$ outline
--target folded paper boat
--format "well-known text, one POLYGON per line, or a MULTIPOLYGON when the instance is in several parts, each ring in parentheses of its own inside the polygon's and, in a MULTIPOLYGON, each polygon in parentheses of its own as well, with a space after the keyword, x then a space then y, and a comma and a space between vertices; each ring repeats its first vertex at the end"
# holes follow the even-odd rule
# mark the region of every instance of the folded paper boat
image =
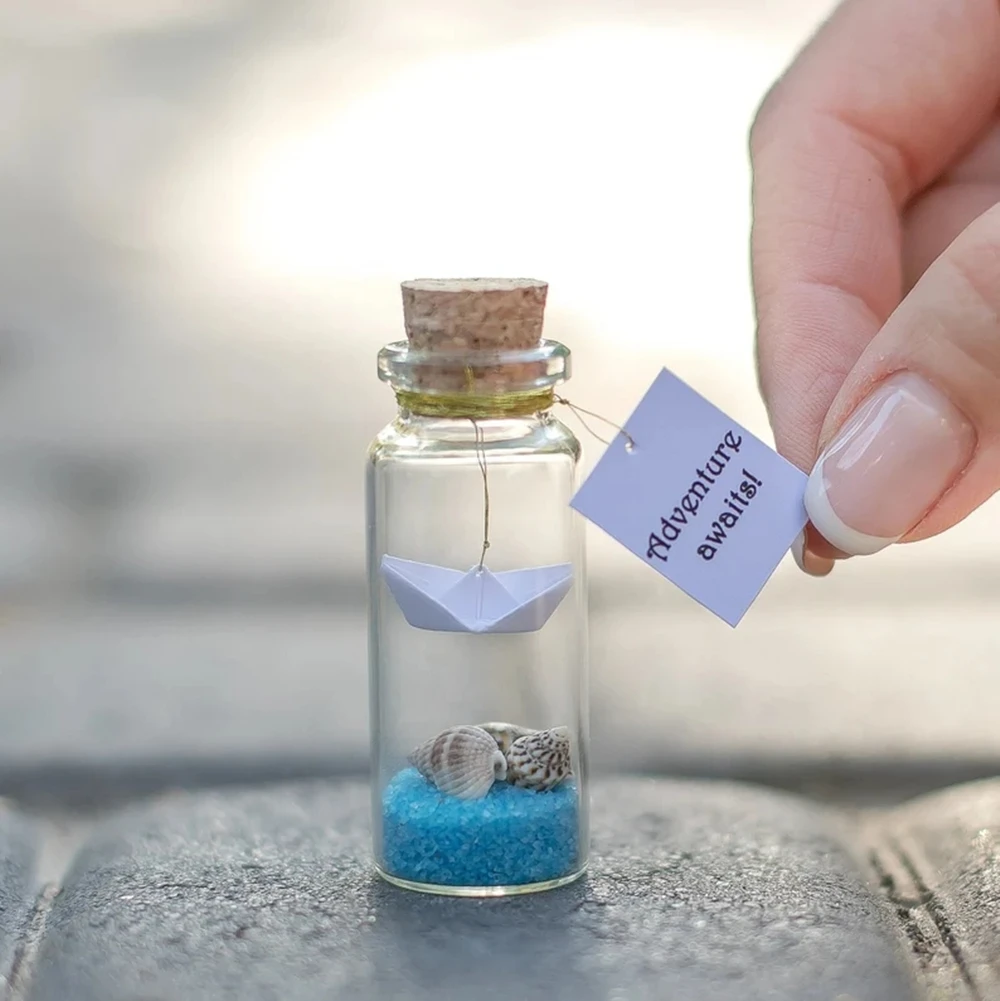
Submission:
POLYGON ((398 606, 409 624, 419 629, 452 632, 489 633, 521 633, 539 630, 546 623, 572 586, 572 565, 568 563, 498 572, 478 567, 463 571, 385 555, 381 562, 381 573, 398 606))

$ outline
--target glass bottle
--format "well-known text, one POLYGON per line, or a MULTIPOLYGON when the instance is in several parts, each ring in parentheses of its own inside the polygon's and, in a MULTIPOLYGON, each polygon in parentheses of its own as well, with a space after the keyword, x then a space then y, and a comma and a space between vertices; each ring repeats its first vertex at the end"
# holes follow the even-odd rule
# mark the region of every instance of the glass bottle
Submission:
POLYGON ((569 504, 576 487, 580 445, 573 433, 551 414, 555 386, 568 378, 570 353, 562 344, 540 338, 546 288, 544 283, 479 279, 403 283, 407 341, 387 345, 379 354, 378 373, 397 394, 398 415, 372 442, 367 469, 367 515, 373 851, 376 868, 388 881, 407 888, 463 896, 499 896, 560 886, 583 874, 589 850, 587 603, 583 523, 569 504))

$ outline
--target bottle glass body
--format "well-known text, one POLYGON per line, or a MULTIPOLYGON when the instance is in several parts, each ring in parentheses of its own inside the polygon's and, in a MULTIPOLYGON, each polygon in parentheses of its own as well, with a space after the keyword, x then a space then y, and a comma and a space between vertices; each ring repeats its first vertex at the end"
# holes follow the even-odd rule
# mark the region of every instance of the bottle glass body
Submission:
MULTIPOLYGON (((390 881, 412 888, 459 895, 499 895, 543 889, 570 881, 585 869, 589 848, 587 591, 582 519, 569 506, 576 485, 580 446, 573 433, 549 413, 476 419, 420 416, 403 409, 372 443, 367 470, 367 516, 370 601, 370 700, 373 849, 377 869, 390 881), (444 613, 423 593, 407 616, 385 574, 384 558, 412 566, 442 568, 470 589, 471 601, 461 604, 465 627, 485 608, 476 595, 480 575, 524 571, 510 587, 512 608, 533 592, 540 571, 566 574, 570 585, 552 610, 515 615, 507 627, 477 631, 454 625, 454 600, 443 596, 444 613), (567 742, 569 769, 538 782, 552 734, 567 742), (470 726, 478 729, 448 742, 447 733, 470 726), (449 782, 464 789, 463 796, 443 792, 449 782), (497 747, 484 746, 482 723, 497 747)), ((498 592, 490 592, 491 616, 496 618, 498 592)))

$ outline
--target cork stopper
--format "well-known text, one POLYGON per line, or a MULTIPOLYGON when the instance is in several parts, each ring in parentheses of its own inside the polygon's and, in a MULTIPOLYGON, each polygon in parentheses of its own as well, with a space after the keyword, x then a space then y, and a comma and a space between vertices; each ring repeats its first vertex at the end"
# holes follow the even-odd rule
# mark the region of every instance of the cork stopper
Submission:
POLYGON ((402 293, 405 329, 410 346, 418 351, 449 356, 443 363, 423 366, 419 381, 427 390, 443 392, 502 392, 506 386, 530 378, 538 363, 462 366, 460 356, 466 352, 514 352, 535 349, 541 344, 548 283, 532 279, 510 278, 467 278, 463 279, 421 279, 402 282, 402 293))
POLYGON ((402 283, 404 319, 408 340, 414 348, 424 351, 501 351, 531 349, 541 342, 547 283, 531 279, 487 278, 464 279, 421 279, 402 283))

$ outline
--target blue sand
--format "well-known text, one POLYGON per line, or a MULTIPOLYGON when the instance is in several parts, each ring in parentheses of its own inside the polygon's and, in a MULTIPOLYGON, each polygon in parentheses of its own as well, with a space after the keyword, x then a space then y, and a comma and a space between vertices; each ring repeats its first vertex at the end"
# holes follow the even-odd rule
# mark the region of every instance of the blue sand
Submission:
POLYGON ((384 864, 389 873, 411 881, 451 886, 487 886, 520 885, 557 879, 576 870, 578 861, 578 808, 576 784, 567 781, 549 792, 537 792, 498 782, 482 800, 466 801, 442 794, 414 768, 406 768, 394 777, 383 793, 383 842, 384 864))

